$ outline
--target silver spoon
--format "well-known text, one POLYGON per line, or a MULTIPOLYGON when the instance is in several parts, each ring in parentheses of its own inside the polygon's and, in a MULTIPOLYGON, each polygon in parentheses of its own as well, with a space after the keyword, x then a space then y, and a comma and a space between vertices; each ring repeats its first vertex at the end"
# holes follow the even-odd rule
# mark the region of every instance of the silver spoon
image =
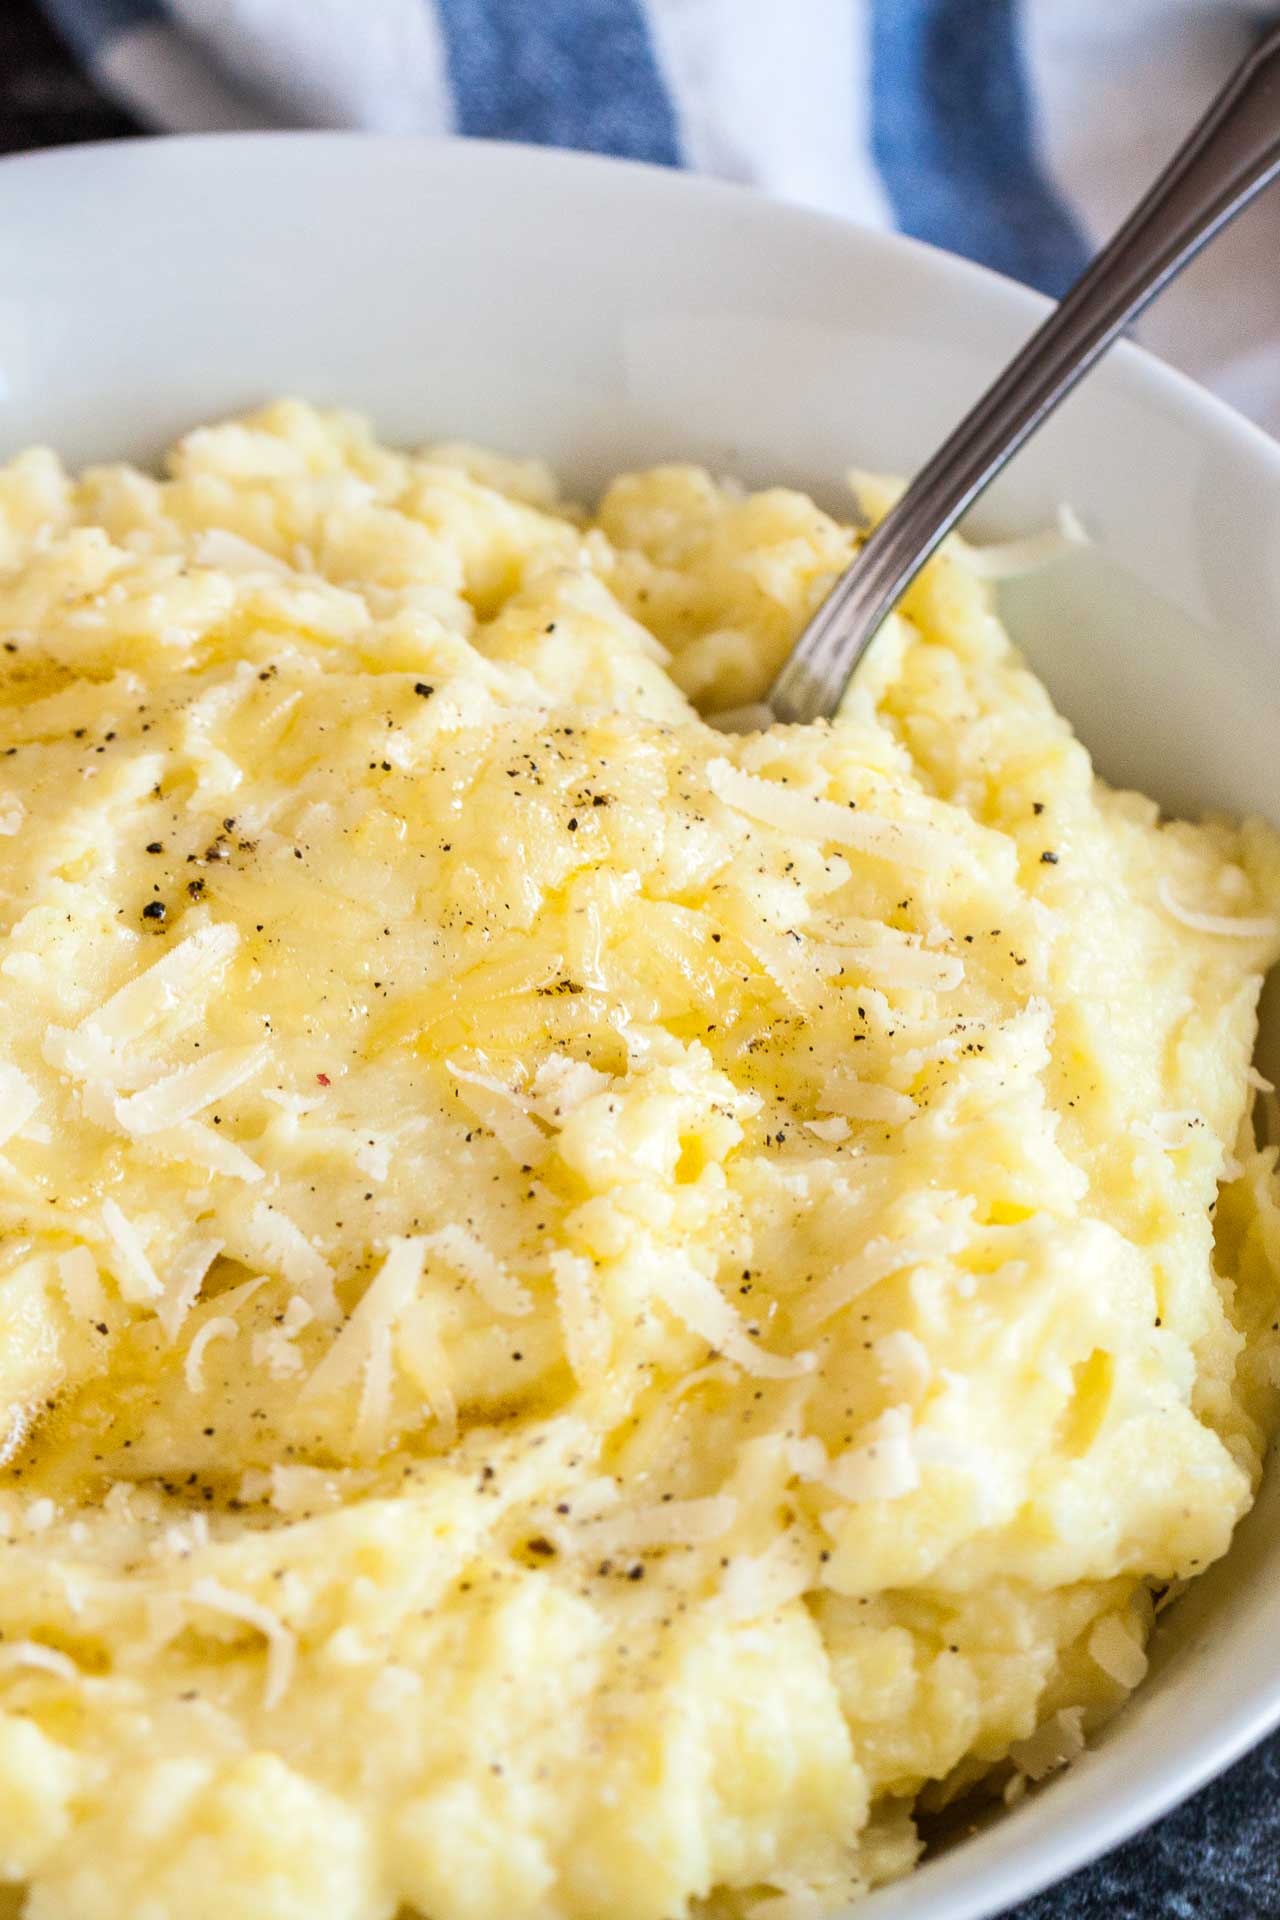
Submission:
POLYGON ((798 639, 765 699, 775 719, 786 724, 832 717, 874 634, 916 574, 970 506, 1128 324, 1280 170, 1280 28, 1263 38, 1120 230, 922 470, 867 540, 798 639))

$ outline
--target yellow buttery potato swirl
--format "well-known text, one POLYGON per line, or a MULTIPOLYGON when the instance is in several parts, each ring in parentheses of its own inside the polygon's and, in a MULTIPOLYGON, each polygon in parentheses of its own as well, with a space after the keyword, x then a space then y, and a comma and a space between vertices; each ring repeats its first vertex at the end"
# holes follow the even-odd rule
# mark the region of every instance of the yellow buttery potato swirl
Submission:
POLYGON ((359 421, 290 403, 187 436, 158 480, 119 466, 70 479, 41 451, 0 473, 0 1867, 36 1920, 637 1920, 814 1913, 911 1864, 915 1797, 1045 1772, 1141 1678, 1153 1591, 1221 1555, 1251 1496, 1274 1407, 1279 1236, 1273 1150, 1252 1145, 1249 1070, 1260 976, 1279 951, 1280 851, 1262 824, 1163 825, 1147 800, 1108 791, 1005 637, 965 547, 952 542, 891 625, 840 722, 727 738, 695 713, 753 700, 855 537, 791 491, 743 495, 681 466, 618 479, 591 520, 558 504, 544 469, 459 449, 388 452, 359 421))

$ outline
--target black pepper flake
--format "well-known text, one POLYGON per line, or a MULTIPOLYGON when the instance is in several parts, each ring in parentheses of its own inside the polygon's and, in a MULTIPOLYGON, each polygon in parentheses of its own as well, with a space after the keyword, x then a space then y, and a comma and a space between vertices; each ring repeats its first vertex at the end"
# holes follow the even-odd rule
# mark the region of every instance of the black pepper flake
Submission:
POLYGON ((191 900, 199 900, 205 892, 206 883, 203 878, 197 878, 187 883, 186 891, 191 900))
POLYGON ((554 1544, 544 1536, 538 1536, 529 1540, 526 1544, 526 1551, 535 1556, 547 1558, 555 1556, 557 1550, 554 1544))
POLYGON ((164 903, 160 901, 151 901, 146 904, 142 911, 142 917, 149 920, 162 921, 166 918, 167 909, 164 903))
POLYGON ((154 841, 147 844, 145 851, 149 854, 161 854, 164 850, 163 843, 159 841, 154 841))
POLYGON ((1045 803, 1038 801, 1032 803, 1033 813, 1037 816, 1043 815, 1045 809, 1045 803))
POLYGON ((1059 856, 1056 852, 1045 850, 1040 855, 1040 862, 1046 864, 1058 864, 1059 860, 1059 856))
POLYGON ((433 685, 421 681, 417 681, 414 686, 414 691, 416 695, 422 698, 430 698, 434 693, 435 689, 433 685))

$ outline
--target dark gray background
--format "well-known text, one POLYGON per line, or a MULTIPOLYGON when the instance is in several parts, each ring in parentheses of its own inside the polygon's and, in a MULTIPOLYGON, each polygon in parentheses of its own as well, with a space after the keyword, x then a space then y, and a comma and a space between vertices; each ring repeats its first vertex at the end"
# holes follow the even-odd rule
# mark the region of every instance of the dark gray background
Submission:
MULTIPOLYGON (((1177 1812, 1094 1867, 1018 1909, 1012 1920, 1280 1920, 1280 1733, 1177 1812)), ((34 0, 0 0, 0 153, 138 133, 140 127, 92 87, 39 13, 34 0)))

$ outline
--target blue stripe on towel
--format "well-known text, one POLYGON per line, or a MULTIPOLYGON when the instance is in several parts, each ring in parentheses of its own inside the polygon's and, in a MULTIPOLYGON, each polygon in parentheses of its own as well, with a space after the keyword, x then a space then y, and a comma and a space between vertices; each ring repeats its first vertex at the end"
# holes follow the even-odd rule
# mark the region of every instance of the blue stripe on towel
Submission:
POLYGON ((900 227, 909 234, 964 255, 1050 293, 1060 294, 1084 267, 1089 253, 1084 237, 1041 168, 1035 152, 1032 110, 1019 40, 1015 0, 872 0, 872 151, 900 227))
POLYGON ((641 0, 435 0, 446 46, 457 130, 469 135, 516 139, 678 165, 680 157, 675 115, 651 45, 641 0))
POLYGON ((166 10, 162 0, 44 0, 44 9, 77 54, 91 64, 114 38, 131 29, 165 21, 166 10))

